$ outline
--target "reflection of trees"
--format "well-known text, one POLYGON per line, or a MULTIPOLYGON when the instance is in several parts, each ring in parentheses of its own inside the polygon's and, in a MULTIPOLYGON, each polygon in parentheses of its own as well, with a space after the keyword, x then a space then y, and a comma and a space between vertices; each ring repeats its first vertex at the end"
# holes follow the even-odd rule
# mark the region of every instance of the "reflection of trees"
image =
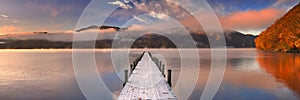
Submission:
POLYGON ((282 82, 291 89, 299 94, 300 94, 300 56, 299 54, 285 53, 275 53, 277 54, 271 53, 258 53, 259 57, 257 59, 261 68, 263 69, 267 72, 273 75, 278 81, 282 82))

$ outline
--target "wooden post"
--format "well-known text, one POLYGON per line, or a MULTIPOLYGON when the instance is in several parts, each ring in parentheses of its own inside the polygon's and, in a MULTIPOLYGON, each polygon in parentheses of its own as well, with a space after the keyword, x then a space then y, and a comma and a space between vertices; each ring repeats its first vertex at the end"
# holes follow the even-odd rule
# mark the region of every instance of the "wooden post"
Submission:
POLYGON ((145 52, 145 50, 142 54, 142 58, 144 56, 145 52))
POLYGON ((140 62, 145 53, 145 51, 140 55, 139 60, 140 62))
POLYGON ((132 71, 135 69, 133 65, 134 64, 130 64, 130 69, 131 67, 132 71))
POLYGON ((152 54, 149 52, 148 52, 150 57, 152 58, 152 54))
POLYGON ((123 85, 123 88, 128 81, 128 70, 123 71, 125 72, 125 77, 123 85))
POLYGON ((143 54, 142 54, 139 59, 140 62, 143 56, 143 54))
POLYGON ((159 66, 159 70, 162 71, 162 67, 161 69, 162 65, 162 63, 163 62, 159 61, 159 65, 157 66, 159 66))
POLYGON ((130 70, 129 75, 130 77, 133 72, 133 69, 131 67, 130 70))
POLYGON ((136 61, 133 62, 135 68, 136 65, 136 61))
POLYGON ((162 69, 161 71, 163 76, 165 77, 164 71, 165 67, 165 64, 164 66, 163 64, 162 69))
POLYGON ((171 78, 172 74, 172 70, 169 69, 168 72, 167 82, 170 86, 171 88, 172 86, 171 78))

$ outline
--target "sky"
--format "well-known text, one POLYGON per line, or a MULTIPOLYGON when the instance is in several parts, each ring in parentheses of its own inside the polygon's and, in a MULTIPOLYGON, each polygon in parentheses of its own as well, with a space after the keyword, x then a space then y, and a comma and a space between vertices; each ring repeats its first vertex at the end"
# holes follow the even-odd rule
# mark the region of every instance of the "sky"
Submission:
MULTIPOLYGON (((0 0, 0 35, 22 35, 35 32, 47 32, 59 34, 73 33, 76 28, 76 24, 85 8, 90 4, 91 0, 0 0)), ((121 27, 143 26, 148 25, 152 27, 159 26, 166 26, 161 24, 163 22, 169 23, 170 17, 180 22, 192 30, 197 31, 199 27, 194 27, 196 26, 191 15, 197 16, 202 14, 192 13, 188 12, 180 6, 188 6, 193 4, 198 0, 174 0, 175 2, 179 2, 179 5, 173 4, 171 0, 132 0, 134 1, 126 0, 100 0, 100 3, 96 4, 98 6, 102 9, 95 9, 94 13, 89 13, 90 19, 97 18, 107 17, 104 23, 105 25, 109 25, 121 27), (106 10, 114 7, 118 8, 108 16, 104 15, 106 10)), ((299 0, 207 0, 210 5, 216 14, 223 28, 224 29, 235 30, 247 34, 257 35, 275 22, 274 21, 282 16, 290 9, 294 6, 299 3, 299 0)), ((98 33, 111 33, 116 32, 113 30, 104 30, 98 33)), ((94 23, 87 23, 81 26, 82 28, 94 25, 94 23)), ((197 4, 196 6, 194 11, 197 12, 197 4)), ((96 25, 100 25, 100 23, 96 23, 96 25)))
POLYGON ((86 0, 1 0, 0 7, 0 12, 1 16, 0 21, 0 34, 15 33, 31 32, 40 31, 60 31, 73 30, 75 25, 83 10, 87 5, 90 1, 86 0))

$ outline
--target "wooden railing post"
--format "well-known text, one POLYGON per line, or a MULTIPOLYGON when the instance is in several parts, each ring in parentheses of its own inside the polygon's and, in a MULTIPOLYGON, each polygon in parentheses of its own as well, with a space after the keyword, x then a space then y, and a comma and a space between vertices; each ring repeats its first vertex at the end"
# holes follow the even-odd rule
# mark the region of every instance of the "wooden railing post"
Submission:
POLYGON ((161 70, 162 64, 162 63, 163 62, 159 61, 159 65, 158 66, 160 71, 163 71, 161 70))
POLYGON ((128 81, 128 70, 123 71, 125 72, 124 76, 125 75, 124 83, 123 84, 123 88, 128 81))
POLYGON ((135 68, 136 65, 136 61, 133 62, 135 68))
POLYGON ((171 88, 172 86, 171 78, 172 74, 172 70, 169 69, 168 72, 167 82, 170 86, 171 88))
POLYGON ((129 76, 131 76, 131 74, 132 74, 134 69, 131 67, 130 68, 129 76))
POLYGON ((163 76, 165 77, 164 71, 165 67, 164 63, 162 66, 162 70, 161 71, 163 76))

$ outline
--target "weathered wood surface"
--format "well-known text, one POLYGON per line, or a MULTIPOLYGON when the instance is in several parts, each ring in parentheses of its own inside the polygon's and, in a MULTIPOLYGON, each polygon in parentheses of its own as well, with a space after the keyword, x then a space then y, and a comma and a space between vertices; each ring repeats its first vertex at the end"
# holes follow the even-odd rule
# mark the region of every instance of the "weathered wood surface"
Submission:
POLYGON ((123 89, 120 94, 118 99, 120 100, 139 99, 168 99, 177 100, 176 96, 171 92, 171 89, 167 82, 166 82, 162 73, 159 69, 155 62, 151 60, 149 53, 144 53, 141 60, 138 62, 135 68, 129 78, 123 89))

